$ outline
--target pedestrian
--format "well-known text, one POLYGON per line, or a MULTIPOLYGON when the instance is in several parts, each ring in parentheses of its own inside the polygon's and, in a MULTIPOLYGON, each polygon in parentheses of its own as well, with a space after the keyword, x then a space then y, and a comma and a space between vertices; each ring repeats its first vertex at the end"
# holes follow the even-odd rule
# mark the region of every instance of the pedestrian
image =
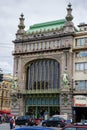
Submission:
POLYGON ((15 126, 15 120, 13 116, 10 120, 10 130, 12 130, 15 126))

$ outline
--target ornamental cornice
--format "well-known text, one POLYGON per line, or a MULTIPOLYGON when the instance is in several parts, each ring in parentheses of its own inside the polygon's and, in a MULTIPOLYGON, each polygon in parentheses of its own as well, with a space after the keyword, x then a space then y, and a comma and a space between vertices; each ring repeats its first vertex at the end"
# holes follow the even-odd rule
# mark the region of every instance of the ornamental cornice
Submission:
POLYGON ((82 36, 80 37, 84 36, 87 36, 87 31, 79 31, 81 32, 76 32, 74 35, 74 37, 82 36))
POLYGON ((73 36, 75 35, 74 32, 69 32, 65 33, 60 31, 59 32, 55 31, 57 32, 52 32, 40 34, 30 35, 26 36, 28 35, 24 35, 22 38, 16 39, 12 42, 15 43, 21 43, 25 42, 38 41, 42 40, 51 39, 62 37, 73 36))
POLYGON ((63 46, 60 48, 53 49, 41 50, 28 52, 17 52, 15 51, 11 54, 16 55, 26 55, 30 54, 30 55, 34 54, 37 55, 35 54, 46 53, 51 53, 59 51, 68 50, 72 49, 71 48, 71 46, 69 44, 67 47, 63 46))

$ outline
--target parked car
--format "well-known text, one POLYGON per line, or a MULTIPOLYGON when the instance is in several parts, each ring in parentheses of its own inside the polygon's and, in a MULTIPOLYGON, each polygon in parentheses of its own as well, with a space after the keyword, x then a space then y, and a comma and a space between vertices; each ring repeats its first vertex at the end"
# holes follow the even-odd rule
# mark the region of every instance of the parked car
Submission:
POLYGON ((54 130, 54 128, 48 128, 44 127, 32 126, 28 126, 26 127, 21 127, 13 129, 15 130, 54 130))
POLYGON ((64 127, 66 124, 66 120, 64 118, 58 117, 53 117, 49 118, 49 119, 42 122, 42 126, 45 126, 52 127, 50 126, 55 127, 64 127))
POLYGON ((20 116, 15 120, 15 124, 18 125, 31 125, 29 126, 35 125, 35 121, 29 116, 20 116))
POLYGON ((87 126, 85 125, 73 125, 75 124, 71 125, 72 124, 68 125, 67 125, 60 130, 87 130, 87 126))
POLYGON ((79 122, 73 123, 76 125, 87 125, 87 119, 83 119, 79 122))

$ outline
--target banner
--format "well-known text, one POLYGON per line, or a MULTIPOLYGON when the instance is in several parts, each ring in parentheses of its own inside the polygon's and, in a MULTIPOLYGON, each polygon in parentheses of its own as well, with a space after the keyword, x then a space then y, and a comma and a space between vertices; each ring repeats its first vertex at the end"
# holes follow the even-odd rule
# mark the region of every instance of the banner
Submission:
POLYGON ((78 96, 74 96, 74 106, 85 107, 87 107, 87 97, 83 95, 76 95, 78 96))

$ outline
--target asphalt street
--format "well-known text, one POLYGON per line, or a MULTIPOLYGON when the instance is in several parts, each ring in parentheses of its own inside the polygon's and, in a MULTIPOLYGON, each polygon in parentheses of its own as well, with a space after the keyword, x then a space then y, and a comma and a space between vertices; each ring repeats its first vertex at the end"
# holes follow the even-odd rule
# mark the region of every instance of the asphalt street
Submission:
MULTIPOLYGON (((0 124, 0 130, 10 130, 10 126, 9 123, 2 123, 4 124, 0 124)), ((60 130, 62 128, 56 128, 55 126, 54 130, 60 130)), ((16 126, 16 128, 19 127, 21 126, 16 126)))
MULTIPOLYGON (((10 126, 9 123, 4 123, 0 124, 0 130, 10 130, 10 126)), ((16 127, 18 127, 17 125, 16 127)))

